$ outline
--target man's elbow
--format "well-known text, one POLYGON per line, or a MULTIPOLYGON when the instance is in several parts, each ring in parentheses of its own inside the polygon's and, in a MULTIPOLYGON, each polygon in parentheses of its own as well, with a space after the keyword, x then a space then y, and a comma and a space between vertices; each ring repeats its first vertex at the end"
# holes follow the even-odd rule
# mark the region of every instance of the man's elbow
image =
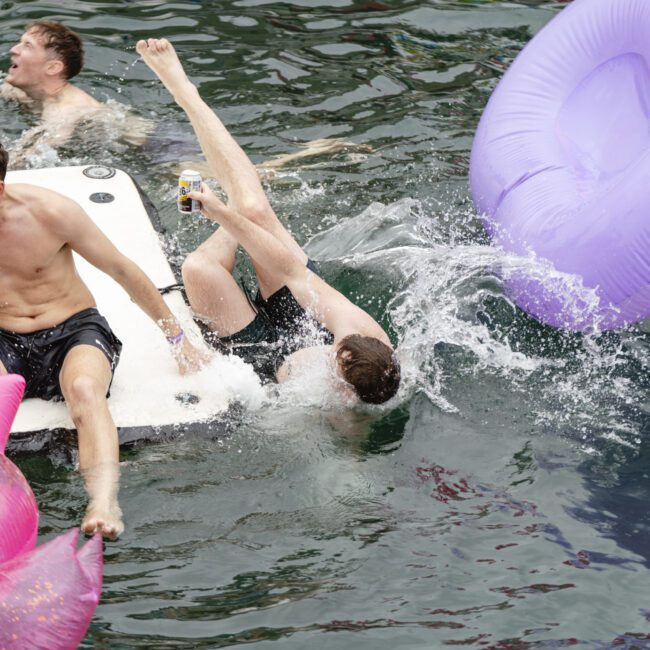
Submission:
POLYGON ((115 281, 122 285, 129 284, 130 279, 132 279, 137 271, 137 267, 132 261, 125 257, 122 256, 117 259, 107 268, 105 270, 115 281))

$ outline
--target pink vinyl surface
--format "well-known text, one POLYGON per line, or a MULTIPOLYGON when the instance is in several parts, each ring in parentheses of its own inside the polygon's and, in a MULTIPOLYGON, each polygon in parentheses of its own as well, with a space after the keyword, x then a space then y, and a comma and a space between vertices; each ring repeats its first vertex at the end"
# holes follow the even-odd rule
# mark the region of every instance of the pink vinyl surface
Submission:
POLYGON ((79 529, 75 529, 35 548, 38 529, 38 507, 33 493, 26 479, 13 462, 3 455, 11 426, 24 392, 25 382, 19 375, 0 375, 0 648, 47 648, 51 650, 65 650, 77 648, 84 636, 100 598, 102 583, 102 540, 98 533, 77 551, 79 529))

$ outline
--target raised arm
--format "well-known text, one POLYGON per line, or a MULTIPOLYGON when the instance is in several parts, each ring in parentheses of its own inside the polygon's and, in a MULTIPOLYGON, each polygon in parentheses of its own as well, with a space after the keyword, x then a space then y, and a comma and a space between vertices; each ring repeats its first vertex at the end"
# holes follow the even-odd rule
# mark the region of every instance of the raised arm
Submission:
POLYGON ((339 292, 306 268, 304 262, 269 232, 225 205, 204 184, 201 191, 189 195, 202 202, 202 214, 218 223, 237 239, 255 262, 269 273, 274 273, 281 277, 300 305, 334 334, 337 341, 351 334, 358 334, 374 337, 391 346, 388 336, 375 320, 363 310, 355 305, 339 292))
POLYGON ((47 213, 48 222, 53 231, 75 251, 90 263, 107 274, 122 286, 132 299, 159 327, 172 345, 173 352, 181 373, 197 370, 206 360, 205 355, 195 348, 183 335, 181 326, 161 296, 154 284, 138 265, 122 254, 93 222, 77 203, 58 194, 52 192, 47 213))

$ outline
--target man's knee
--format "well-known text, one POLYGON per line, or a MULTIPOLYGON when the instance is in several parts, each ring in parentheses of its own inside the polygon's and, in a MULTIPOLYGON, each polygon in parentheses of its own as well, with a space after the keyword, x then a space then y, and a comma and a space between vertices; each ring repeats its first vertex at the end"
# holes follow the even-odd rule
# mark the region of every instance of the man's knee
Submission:
POLYGON ((210 263, 205 254, 200 251, 194 251, 187 256, 182 265, 181 271, 183 280, 186 287, 193 285, 201 284, 207 273, 210 263))
POLYGON ((185 287, 198 286, 204 285, 206 281, 210 280, 214 281, 215 276, 223 275, 230 276, 232 272, 225 265, 226 260, 221 260, 219 256, 212 253, 209 254, 199 249, 188 255, 182 265, 181 271, 185 287))
POLYGON ((86 410, 93 410, 99 407, 106 399, 106 387, 103 381, 88 374, 82 373, 70 379, 64 380, 62 384, 62 391, 70 409, 73 420, 81 416, 86 410))

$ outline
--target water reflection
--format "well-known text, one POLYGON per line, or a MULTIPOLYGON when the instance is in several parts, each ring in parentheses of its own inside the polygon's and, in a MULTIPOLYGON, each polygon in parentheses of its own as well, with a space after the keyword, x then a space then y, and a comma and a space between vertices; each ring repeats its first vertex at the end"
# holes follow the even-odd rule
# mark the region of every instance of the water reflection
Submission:
MULTIPOLYGON (((584 503, 576 503, 571 506, 571 511, 576 518, 594 528, 602 535, 615 541, 618 546, 628 550, 639 557, 646 567, 650 566, 650 517, 647 506, 650 495, 650 476, 648 472, 648 464, 650 457, 650 421, 646 415, 642 418, 639 428, 635 433, 635 444, 626 443, 619 438, 613 437, 601 442, 600 447, 593 457, 585 461, 580 469, 591 497, 584 503)), ((584 552, 584 564, 588 565, 592 560, 592 554, 587 548, 584 552)))

